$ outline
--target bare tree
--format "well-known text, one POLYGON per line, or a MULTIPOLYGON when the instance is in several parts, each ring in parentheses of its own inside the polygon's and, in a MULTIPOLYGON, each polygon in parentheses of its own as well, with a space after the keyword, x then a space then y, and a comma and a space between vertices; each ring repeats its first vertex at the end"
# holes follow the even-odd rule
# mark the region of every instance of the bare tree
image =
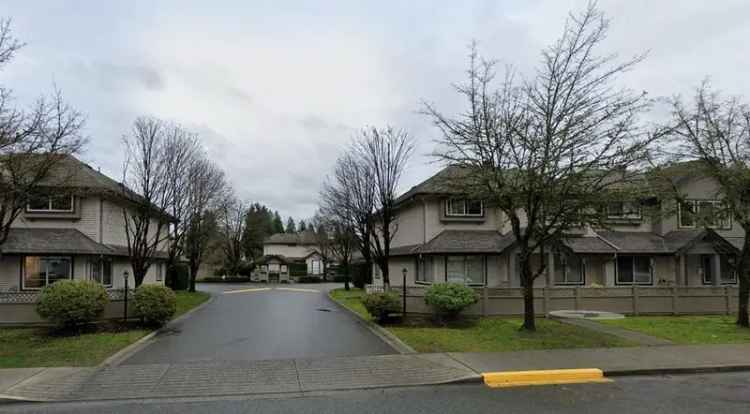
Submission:
POLYGON ((173 139, 175 126, 156 118, 142 117, 135 120, 131 133, 123 138, 126 147, 127 159, 124 166, 123 179, 125 191, 133 191, 132 203, 122 207, 130 261, 134 276, 136 287, 141 285, 150 267, 157 259, 157 252, 169 251, 169 224, 175 222, 176 218, 167 213, 174 204, 176 188, 171 181, 173 170, 185 171, 186 158, 180 158, 181 162, 177 164, 175 153, 183 150, 179 141, 173 139))
POLYGON ((356 158, 351 149, 338 158, 332 175, 326 180, 320 193, 320 206, 321 214, 325 217, 335 217, 337 221, 344 223, 354 231, 356 248, 362 256, 367 274, 364 276, 369 281, 373 265, 372 252, 372 245, 373 223, 372 216, 375 203, 375 189, 370 170, 356 158))
POLYGON ((564 240, 567 231, 589 225, 601 225, 601 218, 595 206, 613 199, 638 199, 637 186, 627 185, 640 177, 636 171, 647 160, 649 145, 656 136, 645 133, 637 116, 648 109, 649 102, 644 94, 616 87, 618 77, 642 60, 643 55, 618 63, 616 55, 599 56, 598 51, 606 35, 610 23, 597 8, 592 2, 581 14, 570 14, 561 38, 542 52, 541 64, 533 78, 520 82, 511 69, 496 90, 494 84, 494 62, 480 59, 473 44, 468 73, 468 83, 457 86, 457 92, 467 100, 468 111, 454 118, 446 117, 432 105, 425 105, 425 110, 443 134, 435 157, 458 167, 464 177, 458 183, 467 196, 497 207, 509 220, 517 251, 524 297, 524 321, 522 329, 536 330, 532 288, 535 280, 546 271, 546 260, 541 260, 541 265, 532 267, 532 254, 543 256, 564 240))
POLYGON ((191 178, 186 190, 188 200, 184 241, 184 252, 187 257, 190 271, 190 283, 189 290, 194 293, 196 277, 211 239, 216 230, 216 211, 220 204, 221 198, 225 193, 227 187, 223 170, 203 156, 196 159, 191 165, 187 175, 191 178))
POLYGON ((739 278, 739 305, 737 319, 737 324, 744 327, 749 327, 748 312, 748 301, 750 294, 750 226, 750 107, 737 97, 725 98, 710 89, 708 82, 704 82, 696 91, 692 102, 686 104, 679 96, 671 99, 672 115, 671 133, 679 140, 679 158, 700 161, 689 166, 693 169, 716 180, 719 185, 718 195, 723 202, 723 211, 715 211, 719 215, 730 216, 745 232, 743 245, 735 267, 739 278))
POLYGON ((351 222, 338 215, 323 216, 320 212, 316 216, 314 222, 318 230, 319 238, 324 238, 331 258, 337 261, 339 269, 344 277, 345 290, 350 290, 351 272, 351 266, 353 253, 358 249, 359 242, 355 231, 351 222))
POLYGON ((355 143, 353 150, 355 159, 365 170, 360 177, 369 179, 370 183, 363 184, 373 186, 374 201, 371 214, 371 249, 376 263, 382 272, 385 287, 390 286, 389 271, 390 245, 398 229, 395 205, 399 183, 414 148, 413 141, 405 131, 395 129, 389 126, 383 129, 372 128, 364 129, 355 143))
POLYGON ((221 240, 222 249, 224 253, 225 261, 224 267, 235 274, 239 268, 243 258, 242 254, 243 250, 242 239, 246 222, 245 217, 248 210, 247 206, 233 195, 229 195, 224 198, 219 207, 218 212, 219 233, 221 240))
MULTIPOLYGON (((0 86, 0 254, 2 254, 2 246, 8 238, 11 225, 24 209, 30 198, 45 192, 48 187, 64 186, 72 171, 65 171, 65 160, 67 156, 78 152, 86 141, 81 134, 84 124, 84 116, 65 103, 59 90, 55 90, 51 97, 40 97, 29 109, 21 109, 15 106, 11 89, 0 86)), ((13 36, 10 19, 0 19, 0 69, 9 63, 23 44, 13 36)))

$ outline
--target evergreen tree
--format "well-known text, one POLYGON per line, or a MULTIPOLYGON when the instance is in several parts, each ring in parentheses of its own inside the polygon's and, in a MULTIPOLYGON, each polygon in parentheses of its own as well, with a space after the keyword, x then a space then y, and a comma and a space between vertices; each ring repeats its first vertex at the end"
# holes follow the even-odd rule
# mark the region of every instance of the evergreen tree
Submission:
POLYGON ((246 223, 242 240, 243 252, 248 259, 256 259, 262 256, 263 252, 263 244, 264 240, 274 233, 274 216, 270 209, 264 205, 257 203, 253 203, 249 208, 245 219, 246 223))
POLYGON ((286 225, 286 233, 288 233, 292 234, 297 232, 297 231, 294 219, 291 217, 289 217, 289 218, 286 225))
POLYGON ((280 215, 279 215, 278 211, 275 211, 273 215, 272 226, 272 231, 274 234, 277 233, 283 233, 284 231, 284 226, 280 215))
POLYGON ((304 220, 300 220, 298 228, 299 232, 303 232, 307 230, 307 226, 304 220))

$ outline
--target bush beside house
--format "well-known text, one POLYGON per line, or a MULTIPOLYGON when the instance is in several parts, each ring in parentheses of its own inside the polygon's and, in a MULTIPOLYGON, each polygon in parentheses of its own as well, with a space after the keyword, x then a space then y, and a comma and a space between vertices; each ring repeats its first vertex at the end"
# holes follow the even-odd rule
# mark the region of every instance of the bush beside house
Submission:
POLYGON ((109 300, 107 293, 103 286, 97 282, 85 280, 61 280, 44 288, 41 292, 36 308, 38 314, 61 328, 71 328, 90 323, 96 320, 102 315, 109 300))
POLYGON ((160 326, 170 320, 177 310, 177 301, 175 293, 167 287, 159 285, 143 285, 136 289, 133 302, 136 316, 140 318, 145 324, 160 326))
POLYGON ((400 299, 398 295, 392 292, 385 292, 383 293, 371 293, 364 296, 363 300, 363 304, 367 310, 377 321, 382 322, 386 321, 390 313, 399 312, 401 309, 400 299))
POLYGON ((438 283, 432 285, 427 291, 425 295, 425 303, 432 308, 438 319, 449 318, 454 318, 462 311, 471 305, 477 303, 479 298, 475 291, 471 288, 462 284, 450 283, 438 283))

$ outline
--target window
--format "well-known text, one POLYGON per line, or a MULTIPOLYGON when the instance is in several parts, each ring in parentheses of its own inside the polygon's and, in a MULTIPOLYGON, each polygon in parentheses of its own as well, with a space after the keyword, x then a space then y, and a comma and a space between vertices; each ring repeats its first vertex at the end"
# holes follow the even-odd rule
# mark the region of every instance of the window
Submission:
POLYGON ((278 273, 280 269, 280 265, 277 263, 273 263, 269 264, 269 272, 276 273, 278 273))
POLYGON ((647 256, 618 256, 617 261, 617 266, 616 283, 620 285, 637 284, 647 285, 652 284, 653 277, 652 270, 652 259, 647 256))
POLYGON ((432 283, 434 280, 434 266, 433 257, 428 256, 418 260, 416 281, 419 283, 432 283))
POLYGON ((607 204, 606 209, 606 216, 610 219, 642 219, 640 203, 634 202, 612 202, 607 204))
POLYGON ((446 259, 446 281, 454 283, 464 283, 468 285, 484 285, 485 276, 484 273, 485 268, 484 263, 484 256, 448 256, 446 259))
MULTIPOLYGON (((735 270, 735 261, 733 257, 725 255, 720 255, 720 269, 721 275, 720 280, 720 284, 737 284, 737 274, 735 270)), ((700 271, 702 274, 702 278, 703 284, 712 285, 713 283, 715 271, 715 255, 701 255, 701 264, 700 271)))
POLYGON ((462 199, 449 199, 446 203, 446 216, 451 217, 483 217, 483 205, 482 201, 477 201, 462 199))
POLYGON ((156 268, 156 272, 155 281, 160 282, 163 280, 163 276, 164 270, 165 265, 161 263, 157 263, 155 264, 156 268))
POLYGON ((89 276, 91 280, 96 281, 100 283, 106 287, 112 287, 112 261, 105 259, 97 259, 89 261, 89 276))
POLYGON ((321 273, 321 261, 316 259, 312 259, 308 264, 308 273, 310 274, 317 275, 321 273))
POLYGON ((281 273, 288 273, 288 269, 287 265, 281 265, 281 273))
POLYGON ((59 280, 68 279, 72 279, 72 259, 68 257, 48 256, 44 257, 38 256, 25 256, 23 266, 23 289, 40 289, 59 280))
POLYGON ((585 275, 584 265, 583 260, 575 256, 571 256, 564 254, 554 254, 554 283, 558 285, 570 285, 583 284, 585 275))
POLYGON ((706 227, 722 229, 731 229, 732 226, 731 219, 720 200, 687 200, 679 205, 678 218, 680 227, 687 228, 693 228, 697 225, 705 225, 706 227))
POLYGON ((73 196, 69 195, 54 195, 50 196, 36 196, 31 198, 28 203, 26 209, 29 212, 73 212, 74 210, 73 196))

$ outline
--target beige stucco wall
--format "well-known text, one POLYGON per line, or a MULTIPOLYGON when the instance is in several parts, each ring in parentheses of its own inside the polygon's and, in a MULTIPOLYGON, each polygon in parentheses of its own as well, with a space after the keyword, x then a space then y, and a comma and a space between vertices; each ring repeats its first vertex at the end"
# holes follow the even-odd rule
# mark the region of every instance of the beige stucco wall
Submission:
POLYGON ((75 197, 75 203, 76 213, 78 213, 76 218, 27 218, 24 212, 13 222, 13 227, 24 228, 72 228, 78 230, 95 241, 99 241, 99 197, 75 197))

